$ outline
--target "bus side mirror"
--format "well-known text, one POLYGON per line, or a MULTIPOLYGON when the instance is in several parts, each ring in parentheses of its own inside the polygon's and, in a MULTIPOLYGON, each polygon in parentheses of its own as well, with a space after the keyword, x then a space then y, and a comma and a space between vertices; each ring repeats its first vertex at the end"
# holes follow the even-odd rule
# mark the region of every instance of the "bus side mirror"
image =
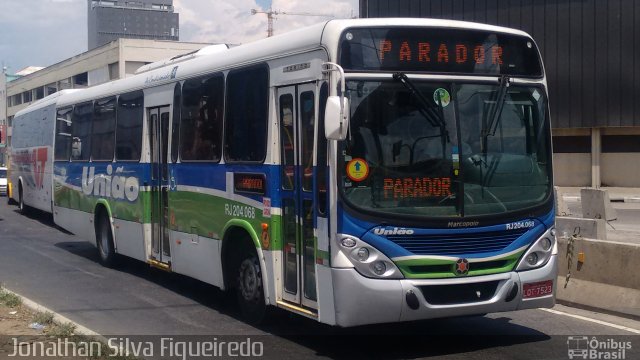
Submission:
POLYGON ((328 140, 342 140, 346 139, 350 114, 349 105, 349 101, 347 98, 338 96, 330 96, 327 100, 325 111, 325 135, 328 140))

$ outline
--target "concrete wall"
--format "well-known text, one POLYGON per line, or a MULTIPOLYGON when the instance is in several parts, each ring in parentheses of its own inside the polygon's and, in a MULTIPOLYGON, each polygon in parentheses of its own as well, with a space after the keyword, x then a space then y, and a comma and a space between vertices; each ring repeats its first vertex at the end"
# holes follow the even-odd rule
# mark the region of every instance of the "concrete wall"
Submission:
POLYGON ((565 289, 566 276, 568 272, 567 243, 566 239, 559 239, 559 273, 557 291, 558 300, 582 305, 636 316, 640 316, 640 274, 637 261, 640 257, 640 246, 637 245, 585 239, 576 240, 574 244, 573 261, 569 283, 565 289), (585 261, 582 265, 578 263, 578 255, 581 251, 585 254, 585 261))
POLYGON ((603 153, 601 156, 601 176, 602 186, 621 187, 640 187, 640 153, 603 153))
POLYGON ((591 186, 591 154, 587 153, 554 153, 553 157, 554 175, 554 184, 557 186, 583 187, 587 186, 591 186))

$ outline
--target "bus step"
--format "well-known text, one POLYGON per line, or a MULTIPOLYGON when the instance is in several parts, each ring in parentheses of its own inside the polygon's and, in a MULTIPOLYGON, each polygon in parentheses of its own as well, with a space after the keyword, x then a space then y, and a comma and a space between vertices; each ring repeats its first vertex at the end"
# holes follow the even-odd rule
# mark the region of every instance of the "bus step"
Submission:
POLYGON ((277 303, 278 307, 280 307, 310 318, 317 319, 318 317, 317 310, 313 309, 310 309, 289 303, 284 301, 278 300, 277 303))
POLYGON ((150 266, 164 271, 171 272, 171 266, 169 263, 165 263, 158 261, 154 259, 149 259, 147 262, 150 266))

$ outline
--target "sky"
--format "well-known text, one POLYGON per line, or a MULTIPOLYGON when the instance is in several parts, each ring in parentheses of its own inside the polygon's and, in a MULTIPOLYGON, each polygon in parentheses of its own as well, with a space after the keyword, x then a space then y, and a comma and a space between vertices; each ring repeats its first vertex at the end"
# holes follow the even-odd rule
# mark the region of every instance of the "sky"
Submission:
MULTIPOLYGON (((14 73, 28 66, 49 66, 83 52, 87 51, 87 0, 0 0, 0 67, 7 67, 7 73, 14 73)), ((359 0, 174 0, 174 6, 180 17, 180 41, 214 43, 240 44, 266 37, 267 25, 267 14, 251 15, 251 9, 267 9, 271 6, 274 11, 331 15, 338 18, 346 18, 358 15, 359 0)), ((274 33, 278 34, 326 20, 331 17, 309 16, 277 15, 274 22, 274 33)))

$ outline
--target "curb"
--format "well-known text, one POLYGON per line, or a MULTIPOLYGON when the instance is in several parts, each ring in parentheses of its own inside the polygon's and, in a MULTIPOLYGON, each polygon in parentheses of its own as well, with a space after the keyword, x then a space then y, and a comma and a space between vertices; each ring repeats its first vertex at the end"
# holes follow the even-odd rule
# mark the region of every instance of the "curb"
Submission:
POLYGON ((98 338, 100 341, 104 341, 106 344, 106 338, 98 333, 86 327, 81 325, 74 321, 37 303, 32 300, 21 295, 2 286, 2 290, 7 292, 20 298, 24 306, 34 311, 39 312, 48 312, 54 315, 54 321, 55 321, 61 324, 64 323, 69 323, 75 326, 74 335, 79 335, 90 336, 98 338))

